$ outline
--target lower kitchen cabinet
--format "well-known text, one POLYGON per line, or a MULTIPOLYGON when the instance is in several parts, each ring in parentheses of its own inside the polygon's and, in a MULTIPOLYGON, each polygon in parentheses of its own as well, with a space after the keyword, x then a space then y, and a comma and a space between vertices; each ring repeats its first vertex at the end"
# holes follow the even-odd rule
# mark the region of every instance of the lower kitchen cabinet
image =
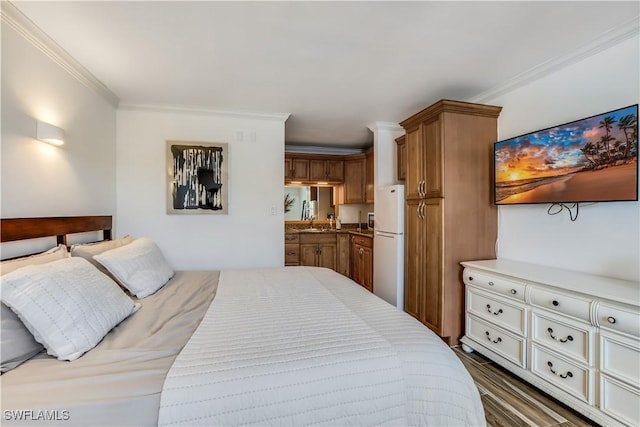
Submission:
POLYGON ((285 266, 296 266, 300 265, 300 256, 299 235, 292 233, 285 233, 285 266))
POLYGON ((352 236, 351 257, 351 278, 365 288, 372 292, 373 292, 373 238, 369 237, 359 236, 352 236))
POLYGON ((337 266, 336 271, 341 274, 347 277, 351 277, 350 259, 351 237, 349 234, 343 233, 337 233, 337 266))
POLYGON ((337 241, 335 233, 328 233, 324 234, 318 233, 301 233, 299 238, 300 240, 300 265, 305 266, 325 267, 336 271, 336 263, 337 241))

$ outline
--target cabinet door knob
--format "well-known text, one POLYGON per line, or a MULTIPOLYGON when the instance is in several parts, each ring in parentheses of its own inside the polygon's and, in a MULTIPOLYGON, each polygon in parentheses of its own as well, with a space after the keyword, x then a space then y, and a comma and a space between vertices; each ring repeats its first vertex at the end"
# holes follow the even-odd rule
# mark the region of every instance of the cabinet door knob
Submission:
POLYGON ((557 300, 553 300, 552 303, 554 306, 559 306, 559 302, 557 300))
POLYGON ((614 324, 616 323, 616 319, 613 317, 609 316, 607 319, 607 320, 609 323, 614 324))
POLYGON ((473 281, 473 277, 471 276, 468 277, 469 281, 473 281))
POLYGON ((494 282, 490 281, 488 283, 489 286, 494 286, 494 282))
POLYGON ((510 290, 511 294, 515 295, 517 292, 515 289, 512 289, 510 290))

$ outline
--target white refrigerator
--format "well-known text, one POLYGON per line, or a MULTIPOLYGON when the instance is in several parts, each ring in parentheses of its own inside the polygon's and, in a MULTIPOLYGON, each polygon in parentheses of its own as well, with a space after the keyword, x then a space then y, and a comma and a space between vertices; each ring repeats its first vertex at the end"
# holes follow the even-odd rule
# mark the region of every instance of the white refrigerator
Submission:
POLYGON ((374 265, 373 269, 374 275, 374 293, 386 301, 402 310, 404 306, 404 184, 378 187, 375 194, 374 239, 374 265))

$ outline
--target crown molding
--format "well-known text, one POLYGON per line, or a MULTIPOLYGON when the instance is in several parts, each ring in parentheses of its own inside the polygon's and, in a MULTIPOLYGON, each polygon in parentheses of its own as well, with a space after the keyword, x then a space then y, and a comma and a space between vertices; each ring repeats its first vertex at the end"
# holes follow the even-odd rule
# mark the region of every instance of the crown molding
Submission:
POLYGON ((247 119, 251 119, 270 120, 284 122, 289 118, 290 113, 273 113, 251 112, 232 110, 223 110, 197 106, 160 104, 156 105, 152 104, 119 104, 119 110, 156 112, 168 112, 219 116, 240 118, 247 119))
POLYGON ((595 39, 579 48, 565 54, 557 56, 534 67, 497 86, 494 87, 471 98, 467 101, 481 103, 487 102, 499 96, 517 89, 526 85, 531 82, 539 79, 596 54, 633 37, 637 36, 640 32, 640 26, 639 22, 640 16, 637 16, 607 31, 595 39))
POLYGON ((32 21, 27 17, 14 5, 9 1, 1 1, 0 14, 0 20, 14 30, 21 36, 42 52, 82 84, 94 90, 108 102, 116 108, 119 103, 119 98, 105 85, 99 80, 88 70, 61 47, 32 21))
POLYGON ((377 121, 366 126, 373 132, 379 131, 404 132, 405 130, 398 123, 392 122, 377 121))

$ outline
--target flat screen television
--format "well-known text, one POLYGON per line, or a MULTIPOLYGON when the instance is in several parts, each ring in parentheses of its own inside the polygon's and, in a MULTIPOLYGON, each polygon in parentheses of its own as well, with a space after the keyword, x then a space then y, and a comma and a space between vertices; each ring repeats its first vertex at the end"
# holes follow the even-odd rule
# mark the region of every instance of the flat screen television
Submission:
POLYGON ((615 110, 497 142, 494 146, 494 202, 499 205, 543 203, 566 203, 620 201, 638 201, 638 104, 615 110))

